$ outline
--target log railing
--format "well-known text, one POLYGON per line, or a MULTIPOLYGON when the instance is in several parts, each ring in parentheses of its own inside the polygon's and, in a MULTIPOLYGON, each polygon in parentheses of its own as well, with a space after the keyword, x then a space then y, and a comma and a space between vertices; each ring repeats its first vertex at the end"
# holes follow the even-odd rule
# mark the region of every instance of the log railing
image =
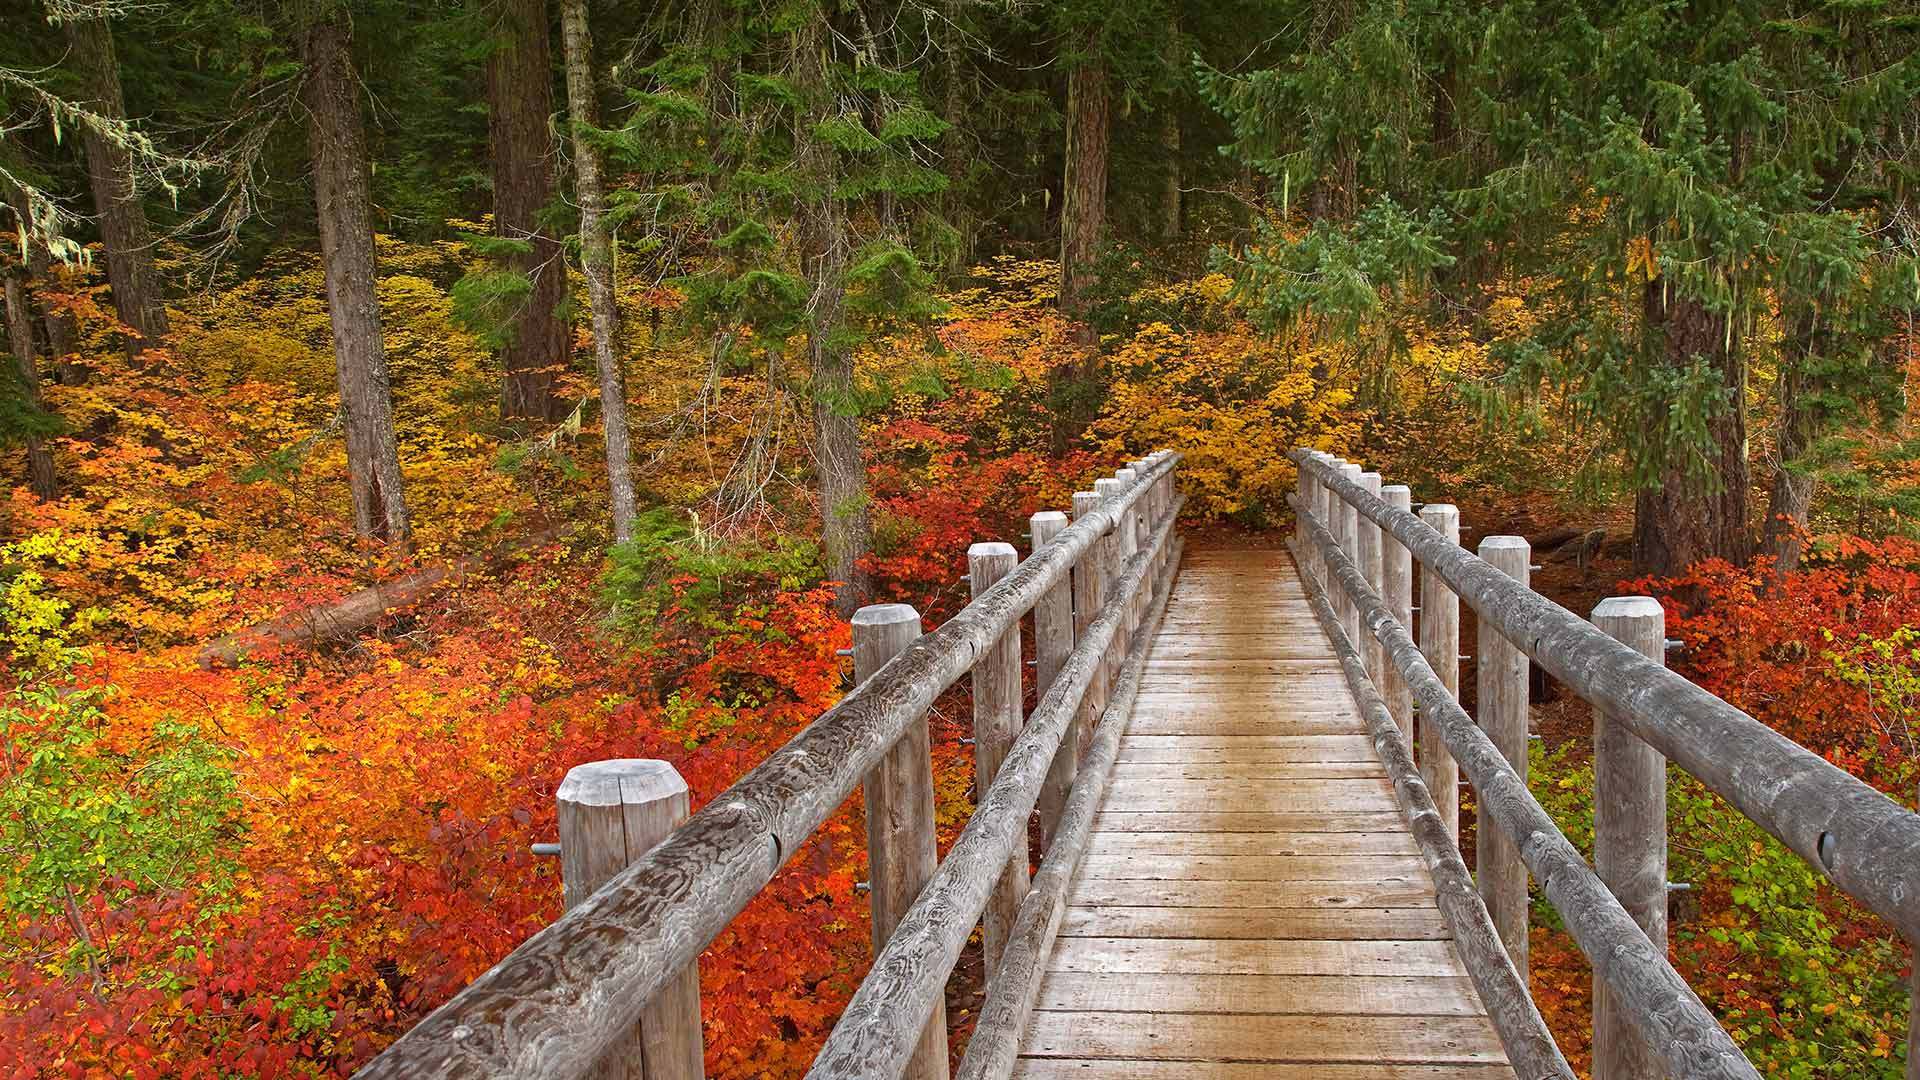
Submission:
POLYGON ((856 686, 841 702, 689 818, 685 785, 660 761, 613 761, 576 767, 558 792, 566 911, 369 1063, 359 1075, 370 1080, 504 1076, 561 1080, 598 1075, 684 1080, 701 1072, 696 958, 858 786, 865 789, 876 961, 817 1059, 810 1076, 945 1079, 948 1071, 942 988, 973 928, 985 918, 989 976, 986 1007, 960 1071, 973 1080, 1006 1077, 1064 907, 1065 887, 1083 850, 1152 635, 1178 567, 1176 453, 1161 450, 1074 496, 1071 523, 1058 511, 1034 516, 1027 560, 1004 544, 980 544, 969 553, 973 602, 929 634, 911 607, 883 604, 861 610, 853 620, 856 686), (974 678, 977 807, 944 861, 936 861, 927 711, 937 697, 969 672, 974 678), (1031 716, 1022 718, 1021 629, 1033 612, 1039 699, 1031 716), (1046 844, 1039 871, 1029 882, 1028 818, 1039 807, 1046 844))
MULTIPOLYGON (((1432 503, 1412 514, 1409 492, 1328 455, 1305 449, 1289 454, 1299 467, 1295 555, 1313 604, 1327 630, 1436 878, 1441 906, 1509 1056, 1522 1077, 1571 1076, 1525 992, 1529 870, 1594 968, 1594 1080, 1759 1075, 1667 959, 1666 763, 1676 763, 1914 941, 1920 933, 1920 816, 1666 668, 1663 609, 1649 597, 1611 597, 1584 621, 1527 587, 1529 550, 1519 537, 1488 537, 1476 557, 1459 546, 1457 510, 1432 503), (1529 657, 1595 707, 1595 863, 1591 867, 1526 789, 1526 710, 1529 657), (1458 706, 1458 610, 1463 601, 1478 615, 1478 724, 1458 706), (1457 850, 1459 777, 1474 785, 1479 823, 1476 883, 1469 884, 1457 850), (1419 608, 1410 605, 1409 564, 1420 566, 1419 608)), ((1910 1032, 1908 1078, 1920 1080, 1920 1049, 1910 1032)))

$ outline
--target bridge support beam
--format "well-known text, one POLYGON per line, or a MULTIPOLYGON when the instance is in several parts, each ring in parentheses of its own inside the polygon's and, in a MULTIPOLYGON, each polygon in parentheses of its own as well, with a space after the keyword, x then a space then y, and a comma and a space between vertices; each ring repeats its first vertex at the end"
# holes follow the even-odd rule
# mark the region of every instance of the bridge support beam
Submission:
MULTIPOLYGON (((1479 725, 1524 784, 1528 775, 1529 658, 1486 620, 1478 622, 1476 680, 1479 725)), ((1515 843, 1484 813, 1476 822, 1476 862, 1479 891, 1507 953, 1523 981, 1528 975, 1528 873, 1515 843)), ((1529 585, 1531 548, 1526 539, 1516 536, 1488 536, 1479 545, 1479 557, 1525 586, 1529 585)))
MULTIPOLYGON (((556 793, 565 908, 576 907, 616 874, 641 857, 687 819, 690 808, 688 787, 675 768, 664 760, 618 759, 581 764, 569 770, 556 793)), ((636 1029, 609 1047, 599 1061, 598 1076, 611 1080, 701 1080, 704 1073, 698 963, 688 965, 643 1009, 636 1029)))
MULTIPOLYGON (((1666 758, 1632 733, 1623 719, 1604 706, 1594 710, 1594 867, 1598 876, 1662 954, 1667 950, 1667 905, 1666 758)), ((1607 987, 1596 978, 1593 999, 1594 1025, 1593 1080, 1656 1080, 1666 1074, 1607 987)), ((1665 662, 1665 618, 1660 601, 1649 597, 1612 597, 1597 605, 1591 618, 1596 627, 1651 660, 1665 662)))

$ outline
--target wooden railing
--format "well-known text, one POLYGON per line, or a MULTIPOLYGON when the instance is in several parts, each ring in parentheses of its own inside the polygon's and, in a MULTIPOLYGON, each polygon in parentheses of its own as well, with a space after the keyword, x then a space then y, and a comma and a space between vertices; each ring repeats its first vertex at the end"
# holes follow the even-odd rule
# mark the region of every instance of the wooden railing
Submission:
MULTIPOLYGON (((1432 503, 1412 515, 1409 490, 1316 451, 1290 453, 1299 466, 1295 559, 1435 874, 1441 906, 1509 1056, 1521 1077, 1571 1077, 1526 991, 1529 870, 1594 968, 1594 1080, 1654 1077, 1758 1077, 1754 1068, 1667 959, 1666 763, 1677 764, 1828 876, 1841 890, 1886 919, 1911 942, 1920 934, 1920 816, 1664 667, 1664 616, 1659 602, 1643 597, 1608 598, 1584 621, 1527 587, 1529 549, 1521 537, 1488 537, 1476 557, 1459 546, 1456 508, 1432 503), (1540 665, 1595 707, 1594 863, 1591 867, 1527 790, 1527 658, 1540 665), (1458 706, 1458 610, 1462 600, 1479 616, 1478 725, 1458 706), (1460 772, 1476 789, 1478 881, 1468 879, 1457 849, 1460 772), (1412 606, 1411 565, 1420 566, 1420 607, 1412 606)), ((1907 1077, 1920 1079, 1920 1048, 1910 1032, 1907 1077)))
POLYGON ((970 1080, 1006 1077, 1064 907, 1065 887, 1085 846, 1152 633, 1178 571, 1176 453, 1161 450, 1074 496, 1072 520, 1056 510, 1032 518, 1033 553, 1022 562, 1007 544, 978 544, 968 553, 973 602, 934 631, 922 635, 918 613, 900 604, 864 608, 853 620, 856 689, 689 819, 685 784, 661 761, 599 762, 573 769, 558 794, 566 912, 367 1064, 364 1078, 625 1076, 680 1080, 701 1075, 697 957, 827 818, 864 784, 876 958, 808 1075, 945 1080, 948 1072, 943 986, 975 924, 985 923, 987 1000, 959 1073, 970 1080), (927 710, 939 694, 971 672, 978 805, 944 860, 936 862, 927 710), (1021 623, 1032 611, 1039 700, 1022 720, 1021 623), (1039 871, 1029 882, 1028 820, 1038 806, 1046 845, 1039 871))

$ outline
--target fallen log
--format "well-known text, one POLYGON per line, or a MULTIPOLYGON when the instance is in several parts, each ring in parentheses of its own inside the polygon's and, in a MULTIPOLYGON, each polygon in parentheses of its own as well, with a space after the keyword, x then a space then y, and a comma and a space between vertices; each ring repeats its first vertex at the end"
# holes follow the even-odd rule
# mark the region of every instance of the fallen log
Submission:
POLYGON ((203 645, 195 657, 201 669, 235 665, 253 653, 292 646, 305 646, 353 637, 377 623, 383 616, 415 606, 447 585, 457 584, 470 573, 506 563, 514 557, 554 540, 561 532, 552 527, 490 556, 473 555, 460 557, 449 564, 421 568, 391 580, 360 589, 335 602, 308 607, 232 632, 203 645))

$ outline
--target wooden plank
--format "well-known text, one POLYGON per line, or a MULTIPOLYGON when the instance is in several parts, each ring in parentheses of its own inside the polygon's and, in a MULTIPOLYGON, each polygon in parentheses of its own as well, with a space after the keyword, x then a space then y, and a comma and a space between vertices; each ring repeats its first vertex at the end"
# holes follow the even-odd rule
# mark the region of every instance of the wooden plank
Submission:
MULTIPOLYGON (((1243 736, 1221 735, 1161 736, 1129 731, 1120 742, 1122 760, 1129 751, 1197 749, 1256 750, 1307 754, 1311 760, 1340 760, 1332 755, 1321 756, 1325 751, 1364 752, 1371 760, 1376 758, 1370 738, 1365 735, 1340 734, 1330 735, 1257 735, 1243 736)), ((1290 760, 1290 757, 1271 757, 1260 760, 1290 760)))
POLYGON ((1084 856, 1079 874, 1088 879, 1208 880, 1262 882, 1297 881, 1347 881, 1366 882, 1401 878, 1414 879, 1425 872, 1425 858, 1415 855, 1300 856, 1092 853, 1084 856))
POLYGON ((1416 856, 1420 850, 1412 837, 1402 832, 1349 833, 1285 832, 1190 834, 1104 832, 1093 835, 1088 848, 1090 853, 1116 854, 1236 855, 1299 856, 1399 855, 1416 856))
POLYGON ((1242 832, 1376 832, 1390 830, 1403 825, 1398 810, 1333 811, 1324 807, 1293 811, 1223 811, 1214 809, 1187 811, 1146 811, 1129 808, 1122 810, 1109 806, 1096 818, 1095 829, 1102 831, 1197 833, 1242 832))
POLYGON ((1109 1057, 1180 1061, 1222 1060, 1296 1062, 1501 1063, 1505 1057, 1485 1020, 1477 1017, 1420 1017, 1347 1015, 1335 1017, 1264 1017, 1241 1015, 1173 1014, 1158 1016, 1152 1024, 1139 1024, 1137 1015, 1125 1013, 1048 1011, 1035 1014, 1022 1053, 1027 1056, 1080 1058, 1109 1057))
POLYGON ((1050 972, 1041 985, 1037 1010, 1142 1013, 1253 1013, 1263 1015, 1334 1015, 1358 1013, 1382 1016, 1450 1015, 1475 1016, 1484 1013, 1468 979, 1462 976, 1328 976, 1112 974, 1108 973, 1050 972))
MULTIPOLYGON (((1180 747, 1164 748, 1135 745, 1121 747, 1118 764, 1282 764, 1312 762, 1325 763, 1361 763, 1379 767, 1370 746, 1362 745, 1296 749, 1243 746, 1180 747)), ((1295 736, 1290 738, 1338 740, 1353 740, 1357 743, 1360 737, 1351 735, 1295 736)), ((1262 738, 1258 736, 1246 736, 1249 740, 1262 738)))
POLYGON ((1449 942, 1428 940, 1249 940, 1074 937, 1060 940, 1047 969, 1051 971, 1194 974, 1339 975, 1464 975, 1449 942))
POLYGON ((1363 721, 1356 715, 1316 718, 1297 718, 1285 720, 1241 719, 1221 716, 1218 712, 1201 711, 1182 715, 1135 715, 1129 730, 1144 734, 1210 734, 1267 736, 1355 734, 1363 729, 1363 721))
POLYGON ((1075 936, 1238 939, 1407 940, 1451 940, 1452 933, 1436 907, 1353 908, 1338 906, 1319 908, 1173 907, 1106 905, 1068 908, 1060 935, 1075 936))
POLYGON ((1075 1059, 1030 1057, 1018 1059, 1012 1080, 1513 1080, 1514 1071, 1506 1065, 1478 1064, 1318 1063, 1306 1064, 1205 1061, 1156 1061, 1132 1059, 1075 1059))
POLYGON ((1383 771, 1376 761, 1314 761, 1289 762, 1188 762, 1156 763, 1129 762, 1116 764, 1113 779, 1135 781, 1164 779, 1221 780, 1252 784, 1310 779, 1351 779, 1380 777, 1383 771))
POLYGON ((1348 909, 1432 905, 1435 892, 1426 880, 1405 879, 1371 882, 1279 882, 1175 881, 1143 879, 1093 879, 1076 881, 1067 900, 1072 906, 1222 907, 1248 909, 1311 907, 1348 909))
POLYGON ((1117 778, 1109 787, 1104 808, 1145 810, 1160 804, 1186 804, 1200 799, 1201 806, 1169 805, 1169 809, 1200 809, 1209 806, 1232 805, 1241 810, 1270 810, 1303 808, 1340 809, 1393 809, 1391 786, 1383 777, 1313 780, 1294 780, 1259 786, 1247 785, 1228 780, 1125 780, 1117 778))

